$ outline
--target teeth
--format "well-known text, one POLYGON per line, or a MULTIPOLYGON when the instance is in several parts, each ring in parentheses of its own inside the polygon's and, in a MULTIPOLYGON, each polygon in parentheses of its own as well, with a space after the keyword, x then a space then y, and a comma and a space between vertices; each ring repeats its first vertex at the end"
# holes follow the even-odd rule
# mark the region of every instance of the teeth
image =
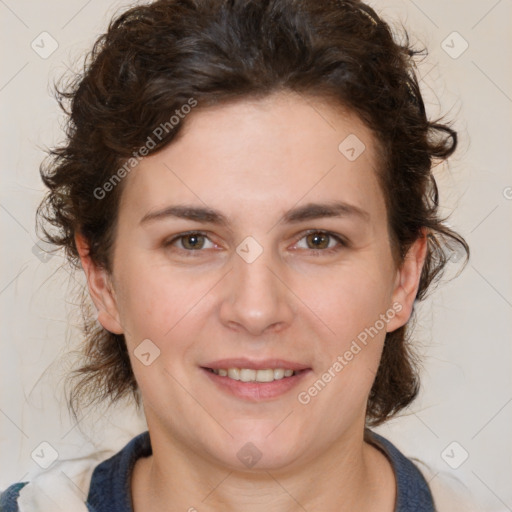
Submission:
POLYGON ((249 369, 240 369, 240 380, 243 382, 248 382, 255 381, 256 379, 257 373, 255 370, 249 369))
POLYGON ((285 374, 285 370, 283 369, 275 369, 274 372, 274 380, 278 380, 283 378, 285 374))
POLYGON ((226 377, 244 382, 259 382, 263 383, 267 382, 271 382, 275 380, 280 380, 286 377, 290 377, 295 374, 294 370, 278 368, 279 369, 266 369, 258 370, 241 368, 230 368, 228 369, 214 369, 213 372, 220 376, 226 377))
POLYGON ((227 376, 232 379, 236 380, 240 380, 240 370, 237 368, 229 368, 227 372, 227 376))

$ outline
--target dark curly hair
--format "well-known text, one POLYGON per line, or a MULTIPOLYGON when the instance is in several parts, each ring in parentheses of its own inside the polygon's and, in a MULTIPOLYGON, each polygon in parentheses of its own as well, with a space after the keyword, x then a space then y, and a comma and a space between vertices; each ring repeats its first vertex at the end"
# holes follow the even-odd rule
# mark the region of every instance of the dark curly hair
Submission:
MULTIPOLYGON (((49 191, 36 212, 46 240, 65 249, 68 260, 78 269, 80 263, 73 235, 80 232, 89 244, 91 260, 111 273, 112 267, 111 252, 123 182, 117 186, 105 187, 132 160, 156 127, 162 126, 192 98, 199 108, 247 98, 262 98, 279 91, 290 91, 309 97, 320 98, 356 113, 376 137, 382 157, 378 177, 386 200, 391 245, 396 262, 399 266, 412 242, 427 234, 427 254, 416 300, 423 299, 428 289, 440 276, 455 245, 469 257, 469 249, 464 239, 445 224, 438 211, 439 197, 432 166, 453 154, 457 144, 456 132, 446 123, 428 120, 415 71, 417 56, 425 52, 413 49, 404 29, 402 43, 396 39, 391 29, 369 6, 357 0, 160 0, 148 5, 136 6, 119 15, 96 42, 85 63, 83 72, 65 85, 56 87, 58 102, 68 116, 66 143, 50 151, 39 172, 49 191)), ((67 398, 72 412, 108 398, 113 402, 132 393, 138 406, 142 405, 123 335, 111 334, 96 323, 95 316, 84 314, 85 362, 71 374, 78 379, 67 398)), ((380 364, 367 404, 367 425, 378 425, 411 403, 419 391, 418 362, 411 348, 409 323, 387 335, 380 364)), ((164 131, 148 154, 152 154, 175 140, 187 119, 164 131)))

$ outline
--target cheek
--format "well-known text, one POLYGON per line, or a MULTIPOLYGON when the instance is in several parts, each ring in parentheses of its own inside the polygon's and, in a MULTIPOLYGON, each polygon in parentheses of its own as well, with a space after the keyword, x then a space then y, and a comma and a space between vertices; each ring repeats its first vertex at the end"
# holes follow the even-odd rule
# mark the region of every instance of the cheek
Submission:
POLYGON ((319 281, 324 285, 315 287, 316 292, 312 295, 312 308, 319 320, 316 325, 326 334, 321 337, 322 342, 320 372, 315 377, 329 382, 327 393, 322 392, 322 396, 317 405, 336 402, 343 410, 358 410, 363 407, 377 371, 386 334, 387 322, 393 318, 395 311, 389 311, 390 288, 387 284, 386 271, 377 265, 370 265, 366 261, 359 264, 354 264, 330 273, 319 281), (341 407, 341 401, 347 409, 341 407))
POLYGON ((143 391, 144 400, 154 405, 157 411, 161 407, 159 390, 166 389, 165 407, 178 411, 183 390, 177 382, 186 382, 188 377, 186 370, 193 359, 193 352, 200 337, 203 307, 209 307, 207 293, 212 286, 209 279, 191 278, 189 274, 175 269, 171 272, 169 267, 145 266, 135 264, 119 267, 119 278, 122 274, 122 286, 119 300, 122 322, 136 380, 143 391), (150 354, 149 366, 145 365, 143 359, 139 359, 145 352, 150 354))
POLYGON ((297 397, 305 414, 326 418, 333 431, 342 431, 351 420, 364 416, 368 396, 378 368, 386 333, 386 323, 382 318, 388 310, 388 289, 383 285, 377 286, 376 274, 369 274, 366 266, 364 271, 359 271, 353 266, 349 271, 331 275, 322 293, 317 293, 311 298, 314 304, 312 308, 319 320, 315 322, 318 328, 327 333, 321 337, 321 347, 316 353, 321 354, 317 372, 301 389, 297 397), (327 325, 328 331, 322 327, 327 325))
MULTIPOLYGON (((361 268, 353 266, 337 273, 332 271, 324 280, 324 286, 316 288, 315 296, 311 299, 319 317, 338 337, 345 339, 355 337, 367 328, 372 327, 389 306, 390 292, 378 270, 372 271, 371 267, 362 265, 361 268)), ((377 327, 382 329, 380 322, 377 327)))
POLYGON ((199 276, 191 277, 189 272, 174 269, 171 273, 169 267, 160 266, 124 265, 119 272, 121 287, 118 301, 122 322, 126 332, 127 342, 136 343, 140 339, 154 339, 156 343, 163 343, 182 322, 188 322, 198 304, 202 301, 212 286, 211 279, 204 279, 199 276))

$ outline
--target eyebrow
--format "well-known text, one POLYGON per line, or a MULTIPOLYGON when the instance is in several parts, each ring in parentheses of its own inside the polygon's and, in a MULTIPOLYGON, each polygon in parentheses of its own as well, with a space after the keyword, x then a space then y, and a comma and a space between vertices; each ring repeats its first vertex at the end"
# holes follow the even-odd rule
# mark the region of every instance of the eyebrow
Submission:
MULTIPOLYGON (((279 222, 283 222, 288 224, 292 224, 314 219, 338 217, 352 217, 367 222, 370 220, 370 214, 366 211, 357 206, 341 201, 336 201, 327 203, 309 203, 303 206, 294 208, 284 213, 279 222)), ((218 211, 207 207, 199 207, 184 205, 167 207, 144 215, 140 222, 142 224, 152 221, 168 218, 177 218, 212 224, 226 227, 230 225, 227 217, 218 211)))
POLYGON ((307 220, 331 217, 354 217, 367 222, 370 220, 370 214, 366 211, 359 207, 342 201, 335 201, 328 203, 309 203, 301 207, 290 210, 283 215, 281 222, 290 223, 297 223, 307 220))

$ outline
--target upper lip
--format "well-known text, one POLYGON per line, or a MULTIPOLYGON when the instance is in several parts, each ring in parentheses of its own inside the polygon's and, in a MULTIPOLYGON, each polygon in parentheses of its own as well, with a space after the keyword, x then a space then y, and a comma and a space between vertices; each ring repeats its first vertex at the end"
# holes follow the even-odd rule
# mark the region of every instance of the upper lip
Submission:
POLYGON ((244 358, 232 358, 228 359, 223 359, 210 362, 202 365, 204 368, 215 369, 221 369, 238 368, 258 370, 269 369, 290 369, 296 371, 307 369, 310 368, 306 365, 296 362, 280 359, 272 359, 256 360, 244 358))

